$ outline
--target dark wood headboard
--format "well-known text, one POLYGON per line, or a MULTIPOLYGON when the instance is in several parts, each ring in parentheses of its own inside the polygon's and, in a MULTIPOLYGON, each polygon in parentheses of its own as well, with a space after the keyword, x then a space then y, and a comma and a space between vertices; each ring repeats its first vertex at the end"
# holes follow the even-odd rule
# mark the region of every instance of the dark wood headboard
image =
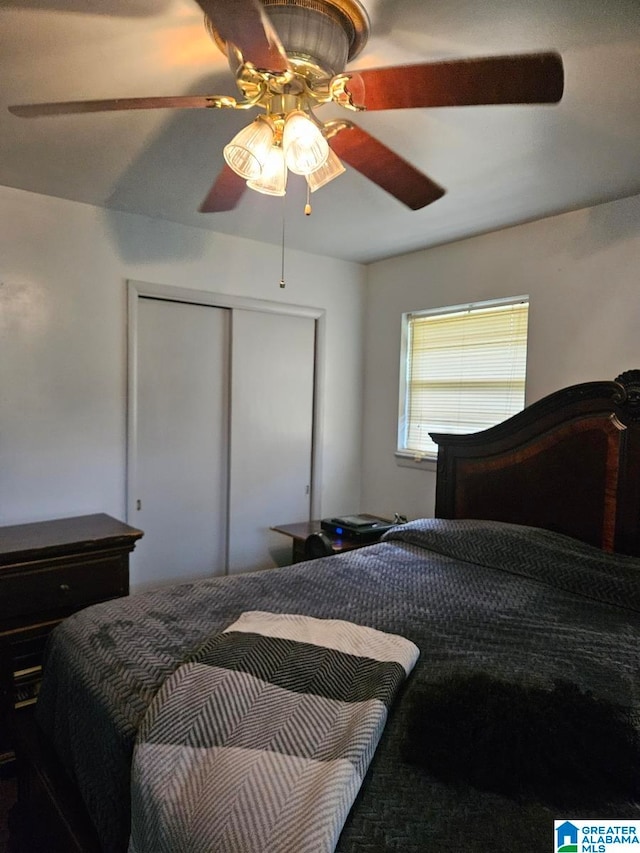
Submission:
POLYGON ((536 402, 501 424, 481 432, 466 435, 432 434, 432 439, 439 445, 435 513, 437 517, 491 519, 540 527, 564 533, 609 551, 640 555, 640 370, 628 370, 614 380, 583 383, 560 390, 536 402))

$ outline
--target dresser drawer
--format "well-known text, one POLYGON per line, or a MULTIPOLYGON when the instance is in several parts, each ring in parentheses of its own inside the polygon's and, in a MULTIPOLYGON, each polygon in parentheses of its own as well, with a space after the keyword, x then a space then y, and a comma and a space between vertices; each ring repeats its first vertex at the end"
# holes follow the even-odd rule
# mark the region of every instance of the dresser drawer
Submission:
POLYGON ((10 624, 27 616, 72 612, 97 601, 128 594, 128 561, 119 554, 111 554, 75 562, 63 561, 59 563, 26 571, 6 574, 0 578, 0 620, 10 624))
POLYGON ((129 594, 129 555, 143 532, 103 513, 0 527, 0 765, 13 759, 10 738, 11 720, 25 713, 21 710, 36 702, 42 675, 43 652, 50 632, 65 618, 87 606, 129 594))
POLYGON ((62 618, 43 622, 37 624, 19 628, 6 632, 2 635, 9 647, 12 663, 13 676, 20 672, 27 671, 40 666, 46 642, 51 632, 63 619, 62 618))

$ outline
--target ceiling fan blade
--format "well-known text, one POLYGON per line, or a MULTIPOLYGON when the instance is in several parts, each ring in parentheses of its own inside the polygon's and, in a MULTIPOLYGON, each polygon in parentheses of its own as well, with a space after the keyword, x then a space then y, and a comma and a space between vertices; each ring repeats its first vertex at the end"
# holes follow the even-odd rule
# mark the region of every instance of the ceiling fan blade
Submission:
POLYGON ((337 155, 348 164, 413 210, 418 210, 439 199, 445 194, 445 190, 382 143, 357 126, 351 126, 330 139, 330 145, 337 155))
POLYGON ((204 108, 212 106, 212 98, 205 96, 169 96, 162 97, 123 98, 106 100, 96 100, 16 105, 8 107, 9 111, 16 116, 31 118, 43 116, 127 110, 136 110, 170 108, 204 108))
POLYGON ((564 86, 563 60, 557 52, 542 53, 466 59, 411 65, 358 70, 357 74, 364 85, 364 104, 368 110, 477 105, 556 103, 562 98, 564 86))
POLYGON ((251 62, 256 68, 279 72, 286 71, 290 66, 284 49, 278 35, 261 3, 257 0, 196 0, 219 35, 224 41, 236 48, 244 61, 251 62))
POLYGON ((229 166, 225 164, 199 209, 199 212, 206 213, 229 211, 236 207, 246 189, 246 182, 233 171, 229 166))

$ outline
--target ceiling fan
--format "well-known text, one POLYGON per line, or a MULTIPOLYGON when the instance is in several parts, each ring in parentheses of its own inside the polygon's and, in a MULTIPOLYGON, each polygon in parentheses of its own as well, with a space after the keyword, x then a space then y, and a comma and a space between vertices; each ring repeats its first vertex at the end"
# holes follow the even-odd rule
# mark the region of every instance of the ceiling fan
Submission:
POLYGON ((284 195, 288 171, 304 175, 312 192, 345 171, 342 160, 415 211, 441 198, 446 190, 346 117, 322 122, 314 111, 325 104, 336 103, 351 112, 448 106, 557 103, 562 98, 564 83, 562 58, 555 52, 476 58, 346 71, 347 64, 363 50, 371 30, 367 13, 357 0, 196 0, 205 14, 205 25, 218 47, 226 54, 242 98, 223 95, 130 98, 19 105, 8 107, 15 116, 31 117, 119 110, 174 108, 259 109, 261 113, 224 148, 225 165, 200 207, 202 213, 234 209, 247 187, 271 195, 284 195))

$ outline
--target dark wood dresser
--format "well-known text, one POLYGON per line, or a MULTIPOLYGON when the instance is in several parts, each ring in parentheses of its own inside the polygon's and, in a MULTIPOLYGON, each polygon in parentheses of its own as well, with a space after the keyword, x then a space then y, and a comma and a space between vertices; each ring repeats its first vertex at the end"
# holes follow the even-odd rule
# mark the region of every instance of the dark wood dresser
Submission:
POLYGON ((42 673, 42 657, 46 640, 52 629, 69 615, 92 604, 129 594, 129 556, 142 532, 105 514, 94 514, 19 525, 0 527, 0 763, 12 757, 9 730, 11 714, 35 703, 42 673))

